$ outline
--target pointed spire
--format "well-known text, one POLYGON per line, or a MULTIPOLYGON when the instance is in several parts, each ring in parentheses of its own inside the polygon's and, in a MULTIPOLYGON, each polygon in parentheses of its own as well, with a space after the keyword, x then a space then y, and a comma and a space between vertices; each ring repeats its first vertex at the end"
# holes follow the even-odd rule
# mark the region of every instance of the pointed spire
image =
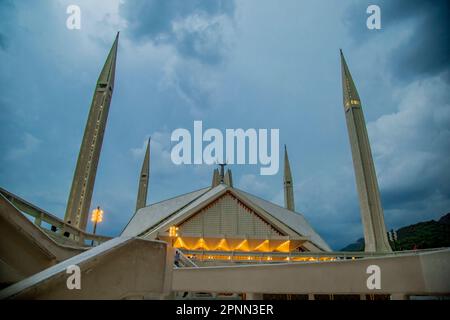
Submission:
POLYGON ((386 227, 384 221, 384 216, 372 154, 362 107, 359 96, 341 49, 340 56, 341 56, 342 74, 343 100, 353 162, 357 188, 359 198, 362 221, 364 229, 365 251, 370 252, 390 252, 391 250, 387 237, 386 227))
POLYGON ((144 160, 142 166, 140 178, 137 198, 136 207, 136 211, 146 206, 148 187, 149 179, 150 157, 150 146, 151 138, 149 138, 147 144, 144 160))
POLYGON ((284 179, 283 183, 284 185, 284 200, 285 206, 288 210, 295 211, 295 204, 293 190, 293 181, 288 157, 287 148, 285 144, 285 148, 284 171, 284 179))
POLYGON ((220 184, 220 176, 219 171, 217 168, 213 170, 213 174, 211 186, 213 188, 220 184))
POLYGON ((99 76, 92 100, 88 117, 80 149, 67 205, 65 216, 65 221, 83 230, 86 230, 89 212, 102 145, 111 101, 113 92, 118 42, 118 33, 101 72, 99 76))
POLYGON ((284 165, 284 182, 286 182, 288 181, 292 183, 292 177, 289 160, 288 156, 287 149, 286 145, 284 145, 284 154, 285 158, 284 165))
POLYGON ((348 67, 344 56, 342 50, 340 50, 341 64, 341 69, 343 89, 343 101, 346 112, 350 107, 361 107, 360 98, 348 67))
POLYGON ((115 40, 111 48, 106 61, 100 74, 97 84, 99 86, 111 86, 111 92, 114 88, 115 70, 116 66, 117 52, 119 36, 119 31, 116 36, 115 40))
POLYGON ((232 173, 230 169, 227 169, 227 171, 224 178, 224 183, 230 187, 233 187, 233 184, 232 173))

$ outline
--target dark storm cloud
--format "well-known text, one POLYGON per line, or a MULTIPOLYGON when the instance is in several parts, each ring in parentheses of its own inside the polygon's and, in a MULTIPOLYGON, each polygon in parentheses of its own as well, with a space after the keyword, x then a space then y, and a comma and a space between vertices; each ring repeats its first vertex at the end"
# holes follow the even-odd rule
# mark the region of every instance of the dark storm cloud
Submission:
POLYGON ((397 46, 390 54, 390 69, 398 79, 408 81, 430 76, 439 75, 443 76, 448 83, 450 79, 450 1, 444 0, 423 1, 419 0, 381 0, 377 1, 357 1, 351 6, 346 19, 350 31, 357 41, 369 40, 381 32, 387 34, 398 28, 402 27, 410 32, 408 39, 400 40, 397 46), (366 8, 371 4, 380 5, 382 20, 382 31, 372 31, 360 26, 366 26, 360 22, 367 20, 366 8))
POLYGON ((423 78, 419 81, 415 81, 399 91, 398 111, 391 114, 384 115, 368 125, 373 150, 376 161, 381 193, 387 219, 399 226, 416 214, 433 214, 437 217, 447 212, 450 207, 450 170, 448 166, 450 162, 450 96, 449 85, 439 76, 428 78, 423 78))
POLYGON ((227 0, 214 1, 202 0, 185 1, 181 0, 168 0, 164 1, 152 0, 135 0, 126 2, 120 6, 120 14, 128 23, 127 31, 132 39, 138 41, 151 41, 156 44, 173 44, 180 54, 187 57, 196 59, 204 63, 213 64, 220 62, 222 56, 223 36, 222 32, 223 22, 220 17, 233 18, 235 9, 234 2, 227 0))
MULTIPOLYGON (((423 1, 415 0, 379 0, 377 1, 354 1, 347 11, 345 18, 348 29, 356 45, 363 49, 378 47, 378 61, 386 61, 381 68, 387 71, 392 78, 391 85, 392 94, 397 97, 391 101, 391 108, 396 111, 390 114, 385 114, 376 120, 368 123, 368 127, 377 167, 381 194, 387 223, 397 228, 425 215, 431 215, 435 218, 447 212, 450 204, 450 170, 447 164, 450 160, 450 89, 450 38, 450 0, 423 1), (381 10, 382 29, 374 31, 366 28, 367 8, 371 4, 379 5, 381 10)), ((380 83, 374 82, 368 86, 378 87, 380 83)))

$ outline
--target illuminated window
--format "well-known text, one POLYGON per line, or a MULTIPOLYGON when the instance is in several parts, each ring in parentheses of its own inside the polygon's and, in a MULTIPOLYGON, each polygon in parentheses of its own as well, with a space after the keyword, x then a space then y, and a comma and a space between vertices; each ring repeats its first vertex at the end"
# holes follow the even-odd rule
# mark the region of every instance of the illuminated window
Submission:
POLYGON ((169 229, 169 235, 170 237, 174 237, 178 236, 178 233, 177 232, 179 228, 175 226, 171 226, 169 229))

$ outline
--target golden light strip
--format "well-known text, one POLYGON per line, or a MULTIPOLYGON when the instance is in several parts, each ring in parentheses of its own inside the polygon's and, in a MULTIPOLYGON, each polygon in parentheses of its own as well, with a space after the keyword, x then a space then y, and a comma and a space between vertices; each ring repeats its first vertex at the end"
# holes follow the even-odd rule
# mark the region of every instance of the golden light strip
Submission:
POLYGON ((264 252, 268 252, 270 251, 269 248, 269 240, 264 240, 263 242, 253 249, 256 251, 259 250, 264 252), (262 248, 264 249, 261 249, 262 248))
POLYGON ((233 256, 223 255, 202 254, 198 255, 189 255, 188 257, 192 259, 220 260, 251 261, 272 261, 277 262, 275 261, 281 262, 286 261, 309 262, 330 261, 334 261, 338 260, 334 257, 290 257, 268 256, 251 256, 241 255, 233 256))
POLYGON ((197 242, 195 246, 194 245, 194 250, 196 250, 200 248, 201 249, 209 251, 210 250, 206 244, 205 240, 202 238, 200 238, 197 242))
POLYGON ((244 247, 244 249, 242 249, 244 251, 250 251, 249 249, 248 242, 247 240, 243 240, 234 250, 241 250, 241 248, 242 247, 244 247))
POLYGON ((276 248, 276 251, 285 252, 289 252, 290 246, 290 240, 287 240, 276 248))
POLYGON ((184 242, 181 237, 177 237, 176 241, 175 241, 173 246, 176 248, 184 248, 189 250, 189 249, 184 242))
POLYGON ((225 251, 230 251, 228 244, 226 240, 227 239, 221 239, 221 240, 218 245, 215 249, 215 250, 222 249, 225 251))

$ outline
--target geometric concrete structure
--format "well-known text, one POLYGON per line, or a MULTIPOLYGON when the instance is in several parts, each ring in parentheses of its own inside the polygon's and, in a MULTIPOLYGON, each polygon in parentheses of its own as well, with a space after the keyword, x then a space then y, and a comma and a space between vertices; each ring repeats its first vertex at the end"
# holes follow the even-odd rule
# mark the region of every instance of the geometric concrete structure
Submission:
POLYGON ((81 145, 68 201, 65 217, 65 221, 85 231, 87 222, 99 159, 108 116, 109 109, 114 87, 115 70, 116 62, 119 32, 118 33, 97 82, 93 97, 83 138, 81 145))
POLYGON ((166 243, 132 238, 115 238, 98 246, 49 268, 0 291, 0 299, 119 299, 162 299, 169 295, 171 291, 173 252, 168 248, 166 243), (71 266, 78 266, 80 271, 80 289, 68 289, 67 282, 72 283, 70 278, 74 271, 68 271, 71 266))
POLYGON ((142 165, 140 178, 139 183, 137 198, 135 211, 136 211, 146 206, 148 188, 149 178, 150 156, 150 138, 147 143, 147 145, 144 160, 142 165))
POLYGON ((285 149, 284 170, 284 204, 286 209, 293 211, 295 211, 295 204, 293 190, 293 181, 289 162, 287 150, 286 146, 285 144, 285 149))
POLYGON ((221 183, 220 180, 220 176, 219 171, 217 168, 213 170, 213 174, 212 178, 211 187, 214 187, 220 184, 221 183))
POLYGON ((231 186, 221 183, 214 187, 209 187, 153 204, 138 210, 122 232, 121 236, 134 237, 140 237, 150 240, 162 240, 168 242, 187 256, 198 265, 215 265, 265 262, 304 261, 306 257, 299 257, 305 253, 327 252, 332 250, 327 244, 314 230, 300 213, 294 212, 231 186))
POLYGON ((388 241, 383 212, 375 169, 373 160, 365 121, 360 99, 341 49, 340 53, 342 73, 343 101, 348 131, 359 199, 362 222, 364 230, 365 247, 365 251, 370 252, 388 252, 392 251, 388 241))
POLYGON ((33 223, 24 215, 0 192, 0 233, 1 237, 0 246, 0 288, 7 286, 26 278, 53 265, 85 251, 87 248, 78 247, 68 244, 62 244, 57 242, 47 233, 33 223))
POLYGON ((224 179, 224 183, 229 186, 232 187, 233 187, 233 183, 232 172, 230 169, 228 169, 225 175, 224 179))
POLYGON ((391 299, 404 299, 411 295, 448 295, 450 291, 450 249, 405 253, 352 260, 341 260, 325 262, 277 264, 265 264, 242 266, 233 266, 190 268, 183 268, 175 269, 172 283, 174 291, 182 292, 187 291, 217 293, 226 293, 243 292, 257 294, 351 294, 355 295, 386 294, 391 295, 391 299), (367 286, 367 280, 370 275, 367 271, 368 267, 375 265, 380 268, 380 287, 374 289, 367 286))
MULTIPOLYGON (((181 266, 173 267, 174 251, 170 248, 177 245, 176 241, 150 241, 143 239, 152 234, 150 230, 137 237, 121 236, 105 242, 93 248, 71 248, 54 245, 49 237, 43 237, 44 233, 9 203, 1 192, 0 197, 0 218, 1 241, 0 260, 19 270, 27 270, 28 275, 9 281, 11 285, 0 291, 0 299, 195 299, 204 297, 223 299, 260 299, 277 295, 282 299, 287 295, 301 295, 311 299, 348 299, 348 295, 363 299, 375 299, 377 295, 384 298, 399 299, 412 299, 416 296, 448 296, 450 292, 450 249, 437 249, 390 253, 367 253, 319 251, 314 253, 305 251, 283 261, 267 260, 262 258, 257 261, 246 259, 212 266, 199 266, 182 255, 181 266), (74 264, 80 268, 81 290, 69 290, 66 283, 70 275, 66 270, 74 264), (380 284, 379 288, 370 288, 367 284, 371 275, 368 271, 371 266, 379 267, 380 284), (44 256, 43 264, 29 255, 44 256), (307 260, 294 260, 301 256, 307 260)), ((152 214, 163 224, 166 219, 174 221, 185 216, 203 202, 195 200, 207 193, 210 187, 141 209, 137 213, 149 208, 149 216, 133 217, 145 225, 152 214), (175 216, 165 214, 178 206, 175 216)), ((289 218, 296 214, 240 191, 256 206, 273 214, 275 218, 298 230, 303 224, 289 218)), ((229 187, 222 183, 213 193, 218 195, 229 187)), ((173 237, 184 237, 183 228, 179 228, 173 237)), ((282 252, 266 252, 262 250, 260 254, 273 255, 286 254, 282 252)), ((253 247, 252 238, 248 236, 246 246, 253 247)), ((205 244, 211 245, 210 239, 205 236, 205 244)), ((247 248, 242 254, 252 255, 247 248)), ((314 237, 309 237, 311 241, 321 241, 314 237)), ((6 269, 2 268, 0 273, 3 277, 6 269)), ((240 253, 239 249, 231 254, 240 253)))
POLYGON ((193 298, 246 299, 271 298, 275 295, 286 296, 299 295, 311 299, 322 299, 324 294, 331 299, 353 296, 364 299, 386 298, 401 299, 416 295, 450 295, 450 249, 391 252, 387 241, 375 172, 359 97, 341 51, 344 102, 363 221, 367 252, 334 252, 299 212, 295 212, 292 177, 286 148, 284 178, 285 208, 234 187, 230 170, 224 173, 224 164, 220 164, 222 170, 214 170, 211 186, 146 206, 149 171, 150 143, 148 144, 141 172, 136 211, 120 235, 112 239, 84 232, 109 105, 114 83, 114 72, 118 38, 116 38, 98 82, 77 164, 65 221, 0 188, 0 290, 0 299, 189 299, 193 298), (81 278, 81 290, 69 290, 67 283, 71 266, 79 266, 81 278), (374 266, 379 278, 379 287, 368 286, 374 266), (174 255, 175 247, 181 254, 174 255))

